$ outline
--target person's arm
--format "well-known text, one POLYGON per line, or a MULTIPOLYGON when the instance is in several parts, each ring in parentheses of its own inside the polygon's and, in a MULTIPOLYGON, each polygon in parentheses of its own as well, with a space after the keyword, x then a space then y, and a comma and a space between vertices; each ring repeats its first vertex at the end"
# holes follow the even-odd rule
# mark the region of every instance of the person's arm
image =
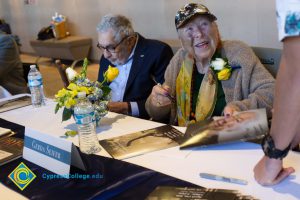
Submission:
MULTIPOLYGON (((152 92, 148 98, 145 104, 146 109, 151 118, 157 121, 166 121, 170 119, 171 108, 170 99, 166 97, 164 97, 165 90, 161 89, 160 86, 157 85, 153 87, 152 92), (161 99, 157 99, 158 96, 161 99), (161 102, 159 102, 155 100, 159 100, 161 102)), ((169 94, 174 97, 176 96, 175 91, 176 83, 176 79, 181 65, 182 59, 182 50, 179 50, 171 60, 165 72, 164 76, 165 80, 163 84, 170 91, 169 94)))
MULTIPOLYGON (((283 150, 291 144, 292 147, 299 142, 300 132, 300 95, 299 91, 300 79, 300 58, 299 54, 300 48, 300 37, 292 37, 284 40, 283 54, 277 78, 274 107, 274 112, 270 134, 274 141, 276 149, 283 150)), ((263 185, 273 185, 278 183, 294 172, 293 167, 283 168, 282 160, 278 159, 272 159, 266 156, 264 156, 254 168, 255 178, 257 182, 263 185)))
POLYGON ((153 87, 152 92, 148 98, 145 104, 146 109, 151 118, 156 121, 162 122, 166 122, 169 118, 171 110, 171 102, 169 98, 168 98, 164 95, 165 91, 165 90, 161 88, 162 87, 157 85, 153 87))
POLYGON ((109 111, 118 113, 123 114, 127 114, 125 115, 129 114, 129 108, 130 108, 127 102, 114 102, 110 101, 112 102, 108 102, 108 109, 109 111))
POLYGON ((299 54, 300 48, 300 37, 292 37, 288 38, 284 41, 283 56, 278 75, 277 80, 275 96, 274 109, 274 115, 272 123, 271 134, 278 149, 284 149, 293 141, 293 146, 300 142, 300 141, 294 141, 293 140, 296 136, 300 134, 300 117, 299 113, 300 109, 300 95, 299 91, 300 79, 300 58, 299 54))

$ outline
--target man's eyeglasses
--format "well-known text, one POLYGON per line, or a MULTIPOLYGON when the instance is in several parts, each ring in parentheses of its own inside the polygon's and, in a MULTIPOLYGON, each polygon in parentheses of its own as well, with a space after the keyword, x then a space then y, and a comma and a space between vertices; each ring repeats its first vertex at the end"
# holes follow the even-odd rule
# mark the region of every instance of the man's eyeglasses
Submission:
POLYGON ((130 36, 125 36, 120 42, 115 45, 109 45, 105 47, 101 46, 98 41, 97 46, 99 49, 104 51, 105 50, 111 53, 115 53, 118 46, 124 41, 132 35, 128 35, 130 36))

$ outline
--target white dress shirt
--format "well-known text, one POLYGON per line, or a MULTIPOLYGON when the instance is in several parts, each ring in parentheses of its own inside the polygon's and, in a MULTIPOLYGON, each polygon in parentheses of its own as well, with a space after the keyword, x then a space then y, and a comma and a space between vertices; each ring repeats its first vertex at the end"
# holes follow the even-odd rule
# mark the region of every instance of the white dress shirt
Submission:
MULTIPOLYGON (((137 34, 137 39, 134 47, 126 63, 122 65, 117 65, 116 68, 118 68, 119 72, 119 75, 111 82, 109 86, 111 89, 111 100, 114 102, 123 102, 124 95, 126 87, 133 60, 134 53, 137 43, 138 39, 138 35, 137 34)), ((130 102, 131 108, 132 116, 139 116, 139 111, 138 107, 137 102, 130 102)))

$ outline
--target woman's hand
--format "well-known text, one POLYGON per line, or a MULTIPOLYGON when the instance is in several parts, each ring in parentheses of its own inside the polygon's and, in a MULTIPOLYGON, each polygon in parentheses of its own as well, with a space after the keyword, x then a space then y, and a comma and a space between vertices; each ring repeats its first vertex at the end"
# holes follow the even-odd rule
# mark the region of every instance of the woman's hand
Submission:
POLYGON ((157 107, 162 106, 170 105, 171 103, 171 99, 167 96, 170 96, 170 87, 169 87, 165 85, 161 86, 162 85, 155 85, 152 90, 151 97, 151 103, 157 107))
POLYGON ((236 112, 238 111, 235 107, 231 105, 227 105, 226 107, 225 105, 224 112, 223 110, 224 114, 225 117, 230 117, 231 116, 236 112))

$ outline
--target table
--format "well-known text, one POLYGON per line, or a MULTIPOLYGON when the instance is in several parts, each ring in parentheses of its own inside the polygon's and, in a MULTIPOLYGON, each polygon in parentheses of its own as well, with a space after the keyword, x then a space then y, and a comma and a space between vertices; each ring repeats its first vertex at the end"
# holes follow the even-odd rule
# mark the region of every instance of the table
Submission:
MULTIPOLYGON (((33 48, 38 56, 41 57, 49 57, 55 59, 64 59, 73 60, 72 66, 75 66, 76 63, 81 60, 88 56, 89 51, 92 44, 92 39, 88 37, 76 36, 69 36, 58 40, 59 39, 52 38, 54 39, 40 40, 31 40, 30 43, 33 48)), ((36 62, 37 63, 39 58, 38 58, 36 62)))
MULTIPOLYGON (((260 145, 249 143, 240 142, 236 143, 216 146, 201 149, 197 148, 181 151, 176 147, 158 151, 126 159, 125 161, 139 165, 204 187, 211 188, 218 188, 239 190, 243 195, 250 195, 263 200, 272 198, 272 200, 291 200, 300 199, 300 155, 296 152, 290 152, 285 160, 285 165, 295 167, 295 174, 276 186, 270 187, 263 187, 256 183, 253 177, 253 168, 256 163, 263 155, 260 145), (245 179, 250 183, 245 186, 210 180, 202 179, 198 176, 200 172, 205 172, 245 179)), ((47 100, 47 106, 35 109, 29 106, 3 113, 0 113, 1 118, 29 127, 44 133, 54 135, 58 137, 62 136, 67 129, 75 129, 77 127, 72 119, 66 122, 61 122, 61 113, 54 115, 54 109, 55 103, 51 100, 47 100)), ((100 127, 97 128, 97 135, 99 140, 156 127, 163 124, 158 123, 109 112, 107 116, 101 120, 100 127)), ((21 197, 3 186, 0 186, 0 193, 11 196, 16 195, 19 199, 21 197)), ((67 138, 78 146, 78 137, 67 138)), ((109 154, 103 150, 98 154, 109 157, 109 154)), ((184 128, 178 128, 179 130, 184 131, 184 128)))

